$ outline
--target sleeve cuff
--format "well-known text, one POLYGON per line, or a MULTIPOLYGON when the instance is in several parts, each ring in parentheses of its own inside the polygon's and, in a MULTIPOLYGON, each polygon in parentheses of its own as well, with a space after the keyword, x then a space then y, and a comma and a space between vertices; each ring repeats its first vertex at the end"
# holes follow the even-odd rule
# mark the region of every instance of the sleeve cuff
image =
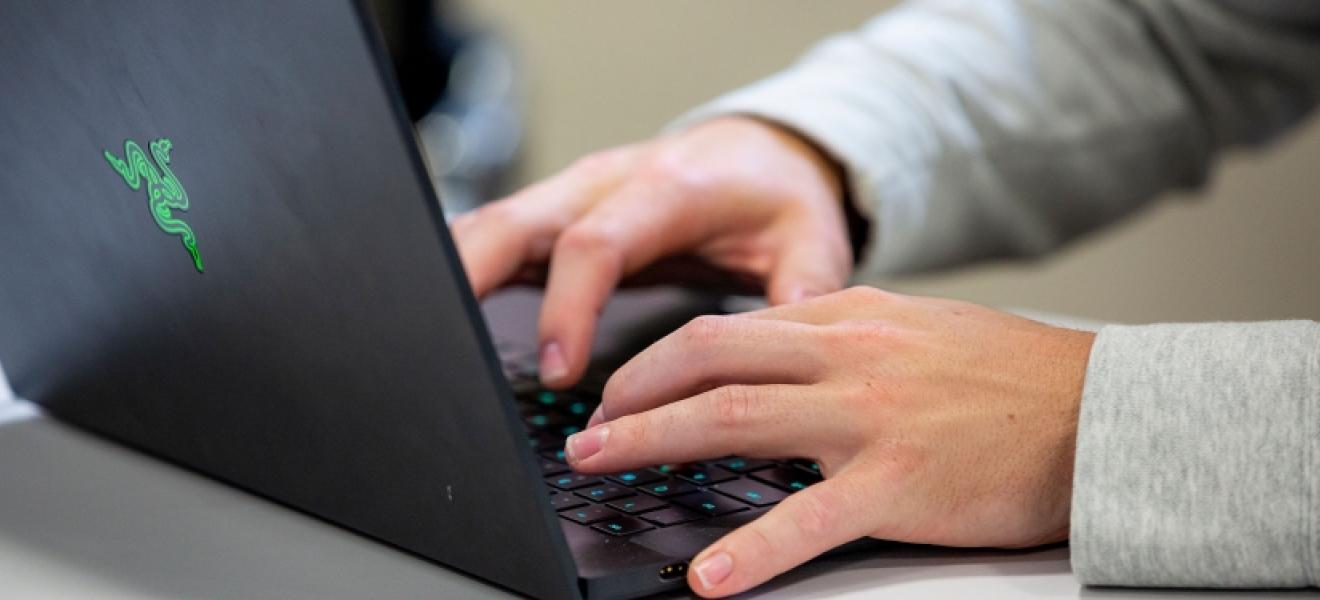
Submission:
POLYGON ((1246 324, 1197 324, 1105 327, 1097 337, 1090 360, 1079 421, 1071 523, 1072 564, 1075 575, 1084 584, 1130 586, 1223 587, 1305 587, 1320 584, 1320 364, 1320 324, 1304 321, 1246 324))

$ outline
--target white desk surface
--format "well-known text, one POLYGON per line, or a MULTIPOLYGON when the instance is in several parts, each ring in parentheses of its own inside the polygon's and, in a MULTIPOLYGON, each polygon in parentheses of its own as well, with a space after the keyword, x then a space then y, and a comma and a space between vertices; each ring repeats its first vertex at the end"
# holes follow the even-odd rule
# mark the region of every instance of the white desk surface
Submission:
MULTIPOLYGON (((510 598, 509 593, 301 514, 65 426, 45 416, 28 404, 13 401, 0 369, 0 596, 30 598, 465 598, 510 598)), ((1071 576, 1066 546, 1028 552, 971 552, 916 548, 880 550, 819 561, 796 570, 747 595, 752 598, 779 599, 838 598, 1104 598, 1125 599, 1317 597, 1320 593, 1301 591, 1249 591, 1121 590, 1081 588, 1071 576)))

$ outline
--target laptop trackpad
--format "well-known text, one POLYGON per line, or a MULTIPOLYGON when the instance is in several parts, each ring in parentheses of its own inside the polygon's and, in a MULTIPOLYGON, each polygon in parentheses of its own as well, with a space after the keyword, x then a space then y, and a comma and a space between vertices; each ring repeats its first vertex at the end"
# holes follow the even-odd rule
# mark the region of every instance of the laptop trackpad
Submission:
POLYGON ((688 559, 736 528, 751 521, 765 511, 754 510, 735 514, 709 521, 699 522, 662 530, 655 530, 634 536, 630 542, 674 558, 688 559))

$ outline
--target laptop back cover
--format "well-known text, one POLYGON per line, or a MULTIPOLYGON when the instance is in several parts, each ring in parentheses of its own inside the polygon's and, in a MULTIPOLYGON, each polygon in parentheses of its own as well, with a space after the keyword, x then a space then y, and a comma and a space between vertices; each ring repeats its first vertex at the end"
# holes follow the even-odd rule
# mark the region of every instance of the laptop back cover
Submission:
POLYGON ((547 599, 577 596, 573 567, 475 304, 467 287, 381 54, 358 6, 348 1, 248 0, 202 3, 129 1, 7 2, 0 11, 0 356, 17 394, 42 405, 56 417, 520 592, 547 599))

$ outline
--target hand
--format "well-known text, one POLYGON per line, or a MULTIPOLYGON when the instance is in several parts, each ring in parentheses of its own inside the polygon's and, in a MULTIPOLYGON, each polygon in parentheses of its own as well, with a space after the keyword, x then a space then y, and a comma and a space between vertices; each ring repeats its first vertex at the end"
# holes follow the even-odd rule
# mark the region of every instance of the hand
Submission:
MULTIPOLYGON (((556 176, 455 220, 452 229, 469 278, 479 298, 507 282, 537 277, 548 261, 545 297, 540 317, 541 377, 545 385, 559 389, 575 383, 586 368, 597 317, 614 288, 626 277, 648 275, 641 271, 664 258, 682 256, 718 270, 729 283, 747 280, 766 290, 773 305, 838 290, 845 283, 853 265, 841 199, 840 184, 832 164, 802 140, 768 123, 746 118, 723 118, 647 143, 614 149, 586 158, 556 176)), ((672 271, 688 275, 704 272, 689 265, 672 271)))
POLYGON ((963 302, 903 296, 861 286, 800 303, 740 315, 700 317, 638 355, 611 378, 591 428, 568 439, 569 462, 578 472, 601 473, 735 455, 766 458, 803 457, 818 461, 826 480, 789 497, 764 515, 720 540, 694 558, 688 582, 702 596, 723 596, 744 591, 823 552, 863 536, 916 543, 982 547, 1025 547, 1067 539, 1077 415, 1093 334, 1058 328, 963 302))

